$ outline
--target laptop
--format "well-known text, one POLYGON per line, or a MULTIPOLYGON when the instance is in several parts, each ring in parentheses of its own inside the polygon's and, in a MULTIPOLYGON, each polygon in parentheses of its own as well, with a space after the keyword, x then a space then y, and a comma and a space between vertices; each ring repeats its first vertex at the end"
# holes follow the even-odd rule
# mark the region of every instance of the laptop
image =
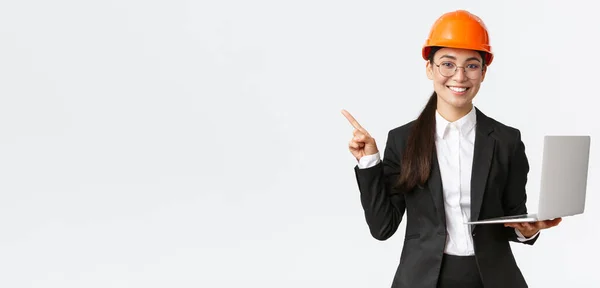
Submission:
POLYGON ((538 213, 500 217, 467 222, 464 224, 487 224, 521 222, 534 222, 581 214, 584 212, 588 171, 590 144, 591 136, 544 136, 544 144, 542 165, 541 184, 539 198, 538 213))

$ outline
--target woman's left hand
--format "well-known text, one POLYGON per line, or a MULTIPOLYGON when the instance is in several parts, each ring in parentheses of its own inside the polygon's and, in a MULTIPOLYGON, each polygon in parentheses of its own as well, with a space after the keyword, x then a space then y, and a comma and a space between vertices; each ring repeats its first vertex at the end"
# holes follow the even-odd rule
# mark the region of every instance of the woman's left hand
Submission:
POLYGON ((562 221, 562 218, 554 218, 556 219, 542 221, 532 222, 507 223, 504 224, 505 227, 512 227, 517 229, 527 238, 529 238, 536 234, 538 231, 556 226, 562 221))

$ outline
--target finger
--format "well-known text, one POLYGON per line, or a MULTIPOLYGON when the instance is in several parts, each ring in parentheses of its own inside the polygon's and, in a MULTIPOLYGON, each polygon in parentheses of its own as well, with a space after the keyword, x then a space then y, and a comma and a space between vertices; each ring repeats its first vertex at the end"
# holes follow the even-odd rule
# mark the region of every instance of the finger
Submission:
POLYGON ((562 220, 562 218, 555 218, 557 219, 548 220, 544 221, 544 225, 549 228, 549 227, 553 227, 558 225, 562 220))
POLYGON ((355 141, 351 141, 350 143, 350 147, 354 148, 355 149, 360 149, 364 147, 366 145, 363 143, 355 141))
POLYGON ((356 133, 359 135, 356 135, 353 139, 353 141, 360 142, 364 143, 370 140, 370 137, 361 133, 360 134, 356 133))
POLYGON ((365 130, 350 113, 345 110, 342 110, 342 113, 355 129, 365 132, 366 132, 365 130))
POLYGON ((355 136, 359 135, 363 135, 366 134, 362 131, 358 129, 354 129, 353 131, 353 135, 355 136))
POLYGON ((522 222, 513 222, 511 223, 507 223, 504 225, 510 227, 515 228, 520 230, 524 230, 525 229, 522 222))
POLYGON ((536 222, 532 223, 524 222, 523 224, 522 222, 522 226, 525 230, 529 231, 534 230, 538 223, 536 222))
POLYGON ((371 138, 372 138, 370 134, 368 132, 359 130, 357 129, 355 129, 353 133, 354 136, 366 136, 365 140, 367 140, 371 138))
POLYGON ((355 149, 360 149, 364 147, 365 145, 365 143, 360 142, 353 139, 349 143, 349 147, 355 149))

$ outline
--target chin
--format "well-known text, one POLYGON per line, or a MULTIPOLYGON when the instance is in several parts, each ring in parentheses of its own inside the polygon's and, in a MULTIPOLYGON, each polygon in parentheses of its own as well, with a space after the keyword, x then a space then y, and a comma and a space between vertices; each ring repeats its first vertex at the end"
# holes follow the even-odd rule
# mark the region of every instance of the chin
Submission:
POLYGON ((473 103, 470 101, 466 101, 462 99, 458 101, 456 101, 451 105, 457 108, 461 108, 470 107, 470 105, 473 103))
POLYGON ((453 95, 448 95, 447 97, 443 97, 444 102, 455 108, 462 108, 469 107, 472 103, 472 98, 468 97, 468 98, 461 96, 457 97, 453 95))

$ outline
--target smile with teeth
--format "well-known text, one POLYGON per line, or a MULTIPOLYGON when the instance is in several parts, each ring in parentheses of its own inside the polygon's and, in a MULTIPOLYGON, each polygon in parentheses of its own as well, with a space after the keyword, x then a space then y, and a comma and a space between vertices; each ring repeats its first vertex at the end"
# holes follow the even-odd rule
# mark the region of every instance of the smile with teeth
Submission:
POLYGON ((470 88, 468 87, 459 87, 451 86, 447 86, 449 89, 455 92, 460 92, 458 93, 464 92, 470 88))

